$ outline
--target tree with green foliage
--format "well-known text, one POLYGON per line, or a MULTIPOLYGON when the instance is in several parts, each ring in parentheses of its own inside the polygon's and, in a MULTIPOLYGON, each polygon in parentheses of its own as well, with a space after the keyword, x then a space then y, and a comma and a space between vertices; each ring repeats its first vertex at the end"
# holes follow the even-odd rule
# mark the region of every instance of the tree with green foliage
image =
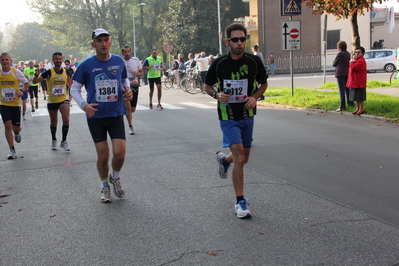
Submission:
POLYGON ((303 0, 302 2, 308 7, 314 9, 313 14, 321 14, 325 13, 334 15, 338 19, 350 19, 351 28, 352 36, 352 43, 353 49, 360 45, 360 39, 358 27, 358 16, 363 15, 372 8, 372 3, 381 3, 386 1, 384 0, 303 0))
MULTIPOLYGON (((186 52, 190 51, 197 52, 204 50, 208 53, 217 53, 218 46, 217 2, 213 0, 110 0, 54 0, 47 2, 40 0, 31 0, 31 7, 43 17, 43 26, 54 34, 56 43, 66 48, 77 48, 85 52, 93 51, 90 45, 92 31, 96 28, 105 28, 110 33, 114 43, 111 49, 113 53, 120 54, 120 48, 126 45, 133 47, 133 8, 134 8, 137 56, 143 58, 149 56, 152 48, 157 48, 162 53, 166 44, 172 44, 174 48, 173 53, 177 54, 179 50, 186 52), (144 2, 145 6, 136 6, 144 2)), ((241 0, 220 0, 222 30, 236 18, 244 16, 248 14, 249 5, 241 0)))
POLYGON ((163 32, 162 39, 162 45, 170 44, 173 45, 175 54, 179 53, 198 52, 204 51, 208 54, 218 51, 217 48, 218 41, 217 30, 217 5, 215 0, 172 0, 169 6, 169 11, 159 17, 162 22, 160 26, 163 32), (210 7, 213 7, 214 11, 210 13, 210 7))
POLYGON ((77 48, 85 52, 91 51, 91 32, 97 28, 104 28, 110 33, 113 41, 112 52, 120 55, 120 48, 126 45, 132 46, 133 36, 133 7, 142 2, 147 4, 134 9, 136 13, 140 10, 140 14, 135 14, 136 22, 136 44, 146 48, 159 39, 161 34, 158 30, 157 16, 167 11, 170 0, 165 0, 161 1, 155 0, 111 0, 107 1, 101 0, 55 0, 46 2, 41 0, 31 0, 31 8, 42 15, 43 19, 43 26, 51 31, 56 37, 57 43, 65 47, 77 48))
POLYGON ((111 1, 95 0, 55 0, 51 1, 33 0, 31 2, 32 9, 41 14, 44 19, 42 25, 55 34, 59 43, 63 45, 81 49, 85 51, 91 50, 90 44, 91 38, 91 32, 97 28, 103 28, 107 29, 116 41, 116 49, 118 49, 126 44, 127 31, 131 31, 131 24, 127 25, 125 22, 126 18, 131 18, 131 10, 132 4, 130 0, 115 0, 111 1))
MULTIPOLYGON (((189 53, 195 53, 204 51, 208 54, 215 54, 219 52, 218 16, 217 1, 213 0, 171 0, 168 11, 160 17, 162 33, 162 45, 171 44, 174 48, 173 54, 183 53, 185 56, 189 53)), ((234 19, 248 15, 248 11, 249 7, 248 3, 243 3, 242 0, 220 0, 221 32, 228 25, 234 21, 234 19)))
POLYGON ((53 52, 61 52, 65 55, 70 54, 76 54, 79 52, 76 50, 70 50, 63 49, 58 45, 53 43, 55 37, 44 28, 34 23, 25 23, 18 26, 17 27, 8 46, 10 47, 8 53, 10 53, 14 61, 14 62, 32 60, 44 61, 46 59, 50 59, 53 52))

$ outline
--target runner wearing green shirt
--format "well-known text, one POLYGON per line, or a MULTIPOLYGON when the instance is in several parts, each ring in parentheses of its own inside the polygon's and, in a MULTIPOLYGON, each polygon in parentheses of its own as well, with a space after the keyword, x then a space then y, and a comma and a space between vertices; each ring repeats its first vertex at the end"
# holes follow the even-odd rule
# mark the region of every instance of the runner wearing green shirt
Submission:
POLYGON ((146 59, 146 63, 143 67, 143 69, 147 69, 148 71, 147 75, 149 83, 150 92, 149 93, 149 109, 153 109, 152 103, 152 99, 154 91, 154 84, 156 84, 157 88, 157 95, 158 101, 157 108, 162 109, 163 109, 162 105, 161 104, 162 88, 161 81, 162 72, 160 72, 164 70, 162 63, 162 58, 156 54, 158 54, 157 49, 152 49, 151 56, 146 59))
POLYGON ((32 107, 31 112, 35 112, 35 109, 38 109, 38 84, 34 84, 33 81, 34 76, 35 78, 35 74, 36 68, 34 67, 34 63, 33 61, 29 61, 29 67, 25 68, 24 70, 24 74, 28 76, 30 84, 29 88, 29 92, 31 105, 32 107), (35 104, 34 106, 34 102, 33 98, 35 98, 35 104))

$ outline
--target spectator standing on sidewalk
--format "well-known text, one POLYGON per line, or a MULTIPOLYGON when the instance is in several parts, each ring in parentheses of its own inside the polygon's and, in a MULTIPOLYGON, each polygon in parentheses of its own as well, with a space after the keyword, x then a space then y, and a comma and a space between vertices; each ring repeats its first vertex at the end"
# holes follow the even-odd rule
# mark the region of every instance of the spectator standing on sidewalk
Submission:
POLYGON ((346 101, 351 107, 355 104, 349 100, 349 89, 346 85, 348 78, 349 64, 350 58, 350 54, 347 50, 347 45, 345 41, 339 41, 337 44, 338 53, 335 58, 333 62, 333 67, 335 67, 335 75, 339 89, 340 97, 340 107, 335 111, 341 112, 346 110, 346 101))
POLYGON ((244 194, 244 165, 248 162, 251 148, 253 134, 254 118, 256 111, 257 99, 264 93, 267 88, 267 74, 260 58, 257 56, 250 54, 244 52, 246 42, 247 30, 243 24, 235 23, 228 26, 225 30, 225 34, 226 38, 225 43, 229 48, 229 53, 217 58, 210 67, 206 78, 205 89, 207 93, 218 101, 217 108, 218 115, 223 136, 223 147, 231 149, 228 156, 221 152, 216 152, 216 158, 219 168, 219 176, 224 179, 228 177, 228 171, 231 163, 233 163, 232 176, 233 185, 236 197, 235 210, 238 218, 245 218, 251 216, 244 194), (217 83, 217 92, 212 86, 217 83))
POLYGON ((275 74, 275 59, 273 54, 272 52, 269 56, 270 72, 270 73, 273 77, 275 74))
POLYGON ((180 58, 179 61, 179 70, 178 68, 179 74, 179 84, 181 80, 184 76, 186 72, 186 66, 183 58, 180 58))
POLYGON ((350 101, 356 101, 356 110, 352 114, 361 116, 359 115, 365 113, 364 106, 364 102, 366 99, 367 70, 367 66, 364 57, 365 49, 361 46, 356 48, 355 53, 350 61, 350 66, 348 76, 348 80, 346 85, 349 89, 350 87, 349 98, 350 101))
POLYGON ((194 60, 197 64, 199 73, 200 73, 201 80, 204 85, 205 83, 206 76, 208 72, 209 62, 207 56, 206 58, 206 54, 203 50, 199 56, 199 57, 194 59, 194 60))
POLYGON ((252 48, 253 54, 261 58, 262 64, 265 65, 265 62, 263 54, 259 51, 259 47, 258 45, 254 45, 252 48))
POLYGON ((179 89, 180 87, 179 69, 179 59, 177 55, 173 56, 173 62, 171 70, 173 70, 174 75, 176 80, 176 84, 175 89, 179 89))

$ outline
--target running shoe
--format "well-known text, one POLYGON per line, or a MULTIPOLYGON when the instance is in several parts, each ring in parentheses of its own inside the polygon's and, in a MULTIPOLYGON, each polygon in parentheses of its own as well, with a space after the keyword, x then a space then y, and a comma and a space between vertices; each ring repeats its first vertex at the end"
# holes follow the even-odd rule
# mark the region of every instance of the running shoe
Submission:
POLYGON ((149 109, 153 109, 152 103, 149 103, 149 109))
POLYGON ((44 96, 44 100, 46 100, 46 96, 44 96))
POLYGON ((26 117, 23 113, 22 118, 24 120, 26 120, 26 117))
POLYGON ((58 149, 57 146, 57 140, 52 140, 52 145, 51 149, 53 150, 57 150, 58 149))
POLYGON ((38 109, 39 108, 38 103, 37 101, 35 104, 35 109, 38 109))
POLYGON ((60 146, 60 148, 63 148, 65 152, 66 151, 70 151, 70 149, 68 145, 67 141, 61 141, 60 146))
POLYGON ((18 143, 22 142, 21 141, 21 134, 19 133, 14 133, 15 135, 14 136, 14 140, 18 143))
POLYGON ((15 149, 11 149, 10 147, 10 152, 7 157, 7 159, 11 160, 12 159, 16 159, 17 157, 17 152, 16 154, 15 149))
POLYGON ((238 218, 247 218, 251 216, 251 213, 248 208, 248 207, 246 206, 250 204, 245 201, 247 200, 241 200, 236 204, 235 205, 235 212, 238 218))
POLYGON ((157 104, 157 108, 162 109, 163 109, 162 105, 161 104, 157 104))
POLYGON ((133 127, 134 126, 130 126, 129 129, 129 134, 131 135, 135 135, 133 127))
POLYGON ((31 112, 35 112, 35 108, 32 106, 31 112))
POLYGON ((225 166, 224 167, 223 160, 226 156, 223 152, 218 151, 216 154, 216 161, 218 162, 219 168, 219 175, 222 179, 226 179, 228 175, 228 171, 230 166, 231 165, 225 166))
POLYGON ((100 201, 103 203, 108 203, 112 202, 111 191, 110 187, 109 186, 107 187, 103 187, 101 193, 101 197, 100 201))
POLYGON ((122 187, 120 180, 120 178, 116 179, 117 180, 112 179, 111 175, 110 174, 109 179, 110 183, 113 185, 113 189, 114 193, 117 197, 122 198, 125 196, 125 192, 122 187))

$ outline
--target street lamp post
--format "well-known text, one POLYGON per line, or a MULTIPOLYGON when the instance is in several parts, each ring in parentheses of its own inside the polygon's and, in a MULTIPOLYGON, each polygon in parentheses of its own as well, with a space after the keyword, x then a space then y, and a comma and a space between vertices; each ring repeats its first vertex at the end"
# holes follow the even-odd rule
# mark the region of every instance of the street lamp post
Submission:
POLYGON ((135 7, 139 6, 143 6, 147 5, 145 3, 141 3, 136 5, 133 7, 133 45, 134 53, 134 57, 136 57, 136 45, 135 30, 135 7))

